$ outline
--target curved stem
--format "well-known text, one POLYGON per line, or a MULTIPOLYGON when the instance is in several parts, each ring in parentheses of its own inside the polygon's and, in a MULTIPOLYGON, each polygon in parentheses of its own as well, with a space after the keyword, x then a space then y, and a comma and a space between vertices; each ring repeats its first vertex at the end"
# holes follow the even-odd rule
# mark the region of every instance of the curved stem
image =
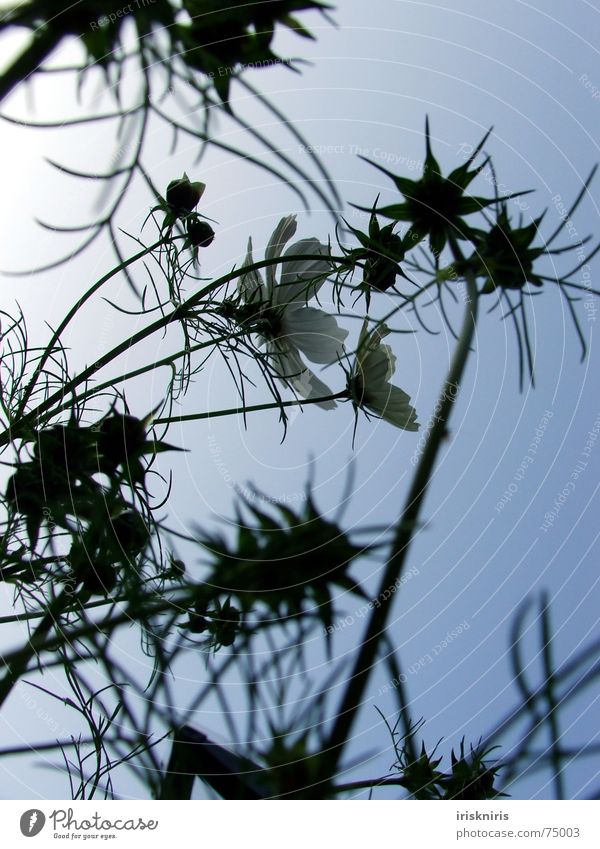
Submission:
MULTIPOLYGON (((214 281, 181 303, 173 310, 123 341, 96 362, 85 368, 75 377, 67 381, 64 385, 0 434, 0 447, 8 444, 23 433, 28 427, 36 423, 39 415, 51 409, 57 404, 64 404, 53 411, 55 414, 71 405, 63 399, 73 393, 74 389, 91 379, 98 371, 123 354, 158 331, 165 329, 191 314, 206 297, 242 275, 280 264, 297 261, 297 256, 291 255, 267 260, 262 260, 232 271, 214 281)), ((320 253, 303 257, 307 259, 324 259, 320 253)), ((344 257, 327 257, 333 263, 343 261, 344 257)))
POLYGON ((114 377, 98 385, 94 385, 90 390, 82 392, 78 398, 81 403, 93 396, 99 394, 105 390, 114 388, 118 383, 122 383, 166 366, 173 366, 176 361, 204 349, 247 335, 247 330, 236 333, 231 333, 225 336, 211 338, 207 341, 195 344, 186 349, 181 350, 133 370, 114 377))
POLYGON ((419 462, 406 503, 397 527, 390 556, 382 577, 376 599, 352 672, 341 701, 328 742, 331 769, 334 774, 360 708, 366 686, 384 635, 394 596, 389 590, 396 585, 402 573, 411 543, 418 525, 419 516, 431 479, 433 468, 445 436, 447 425, 465 368, 475 330, 478 293, 474 276, 469 274, 466 278, 468 295, 462 328, 448 373, 436 409, 436 415, 419 462))
POLYGON ((38 31, 26 48, 0 76, 0 101, 4 100, 18 84, 26 80, 38 70, 40 64, 54 51, 62 36, 48 29, 38 31))
POLYGON ((58 327, 54 332, 43 354, 38 362, 30 380, 24 391, 16 416, 22 414, 45 364, 53 351, 54 347, 69 324, 86 301, 91 297, 107 282, 120 272, 168 242, 169 238, 163 238, 149 247, 122 261, 114 268, 95 282, 73 306, 63 319, 58 327))

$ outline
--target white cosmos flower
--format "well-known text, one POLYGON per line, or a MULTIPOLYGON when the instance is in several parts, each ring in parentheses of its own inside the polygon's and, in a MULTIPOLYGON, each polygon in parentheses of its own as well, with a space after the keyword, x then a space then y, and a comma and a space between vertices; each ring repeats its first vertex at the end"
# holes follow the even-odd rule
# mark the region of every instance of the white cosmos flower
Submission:
MULTIPOLYGON (((306 400, 332 394, 331 389, 306 366, 299 354, 303 354, 311 362, 325 365, 338 361, 344 352, 344 341, 349 332, 338 327, 336 319, 322 310, 307 305, 307 301, 316 294, 324 282, 331 267, 328 257, 329 249, 313 237, 295 242, 285 250, 282 257, 298 257, 291 261, 267 267, 265 279, 256 271, 241 275, 238 289, 246 303, 258 306, 255 318, 261 328, 259 332, 276 374, 306 400)), ((285 246, 296 232, 296 216, 291 215, 281 219, 270 238, 265 253, 266 260, 280 258, 285 246)), ((253 264, 252 241, 250 238, 244 265, 253 264)), ((336 407, 335 400, 318 403, 322 408, 329 409, 336 407)))
POLYGON ((356 359, 350 375, 350 392, 355 405, 368 410, 397 427, 411 431, 417 431, 419 427, 416 410, 410 403, 410 397, 403 390, 389 382, 395 370, 396 358, 389 345, 382 343, 383 338, 391 331, 382 323, 369 332, 366 319, 361 330, 356 359))

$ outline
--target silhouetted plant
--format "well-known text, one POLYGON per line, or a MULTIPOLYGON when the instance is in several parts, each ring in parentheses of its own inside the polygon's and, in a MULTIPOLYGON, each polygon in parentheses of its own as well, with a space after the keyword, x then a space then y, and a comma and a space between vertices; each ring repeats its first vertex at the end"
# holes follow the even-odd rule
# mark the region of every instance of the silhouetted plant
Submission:
MULTIPOLYGON (((281 218, 258 262, 250 238, 244 262, 215 280, 198 277, 198 258, 216 236, 200 204, 206 185, 183 174, 159 191, 141 158, 147 123, 152 114, 180 133, 244 156, 210 136, 209 113, 215 106, 278 160, 278 168, 245 156, 281 179, 300 176, 334 214, 338 199, 316 157, 324 188, 238 116, 228 100, 233 79, 244 87, 244 65, 286 64, 270 47, 278 25, 310 36, 294 14, 328 9, 323 3, 288 0, 232 8, 213 2, 182 2, 188 18, 178 17, 179 5, 159 0, 133 15, 138 39, 131 49, 123 20, 112 3, 63 4, 49 16, 46 4, 33 0, 5 12, 0 29, 23 27, 35 33, 32 43, 0 77, 0 99, 28 77, 60 72, 37 67, 66 39, 78 36, 87 52, 79 74, 101 70, 110 84, 120 133, 139 115, 134 155, 100 177, 107 183, 125 178, 119 197, 94 223, 75 228, 88 234, 61 262, 80 254, 103 231, 111 240, 117 263, 81 295, 43 345, 31 344, 24 315, 2 313, 0 442, 10 474, 2 497, 0 580, 14 587, 17 612, 2 623, 25 622, 30 634, 20 647, 5 654, 0 706, 25 677, 60 666, 70 695, 50 693, 81 716, 87 735, 58 740, 47 748, 62 752, 73 798, 112 797, 117 767, 132 769, 147 793, 161 798, 190 798, 195 775, 224 798, 331 798, 388 785, 416 799, 490 800, 504 795, 503 786, 531 766, 538 730, 548 729, 556 797, 564 796, 562 773, 569 755, 561 744, 558 708, 598 679, 600 647, 591 643, 567 666, 554 668, 547 598, 540 605, 543 675, 537 688, 526 683, 521 648, 521 627, 529 606, 517 614, 512 642, 514 679, 521 699, 515 711, 478 744, 461 739, 446 759, 424 741, 424 723, 412 719, 399 662, 385 634, 396 597, 401 596, 406 562, 472 347, 480 303, 494 297, 517 332, 521 386, 534 361, 527 321, 527 298, 554 284, 565 298, 585 354, 575 302, 582 287, 572 279, 582 263, 560 276, 544 275, 541 261, 585 244, 551 247, 560 230, 541 240, 542 217, 513 223, 504 199, 466 193, 492 157, 483 153, 487 133, 465 163, 444 176, 431 148, 428 121, 423 175, 416 181, 386 172, 404 198, 396 204, 369 207, 367 232, 348 225, 337 252, 313 236, 294 242, 296 215, 281 218), (257 491, 236 509, 237 532, 175 534, 165 515, 172 483, 158 467, 158 455, 179 449, 166 438, 171 425, 273 409, 279 415, 284 438, 290 409, 315 405, 329 412, 340 405, 413 434, 420 426, 408 393, 393 382, 397 357, 384 339, 394 332, 404 309, 427 331, 420 309, 432 301, 457 342, 402 511, 394 528, 346 528, 320 511, 308 486, 302 510, 256 507, 257 491), (342 784, 340 776, 358 763, 351 738, 373 670, 385 664, 397 685, 398 720, 385 725, 396 757, 388 775, 342 784), (136 329, 95 360, 72 370, 64 336, 85 303, 103 295, 105 285, 122 273, 137 296, 135 309, 106 299, 116 310, 137 317, 136 329), (216 698, 231 736, 232 752, 182 722, 170 676, 182 658, 200 654, 209 669, 209 682, 194 695, 188 713, 216 698), (366 625, 354 652, 319 682, 307 675, 307 646, 330 660, 341 595, 362 603, 366 625), (143 227, 156 228, 155 239, 126 259, 117 238, 116 215, 135 174, 141 176, 151 196, 143 227), (237 406, 184 413, 176 409, 211 357, 221 357, 231 378, 237 406), (113 638, 134 623, 152 668, 143 682, 114 657, 113 638), (134 416, 125 394, 128 384, 162 369, 166 373, 159 406, 134 416), (202 104, 203 129, 191 128, 162 109, 172 88, 188 84, 202 104), (489 758, 516 716, 530 721, 518 745, 497 762, 489 758), (134 108, 119 103, 125 64, 133 59, 143 90, 134 108), (242 685, 249 725, 242 736, 225 685, 230 674, 242 685), (131 369, 122 360, 161 335, 161 356, 131 369), (364 556, 381 559, 376 590, 367 590, 357 561, 364 556), (455 334, 444 298, 456 298, 458 283, 464 288, 461 330, 455 334), (355 346, 343 325, 347 294, 362 327, 355 346), (385 318, 375 319, 359 306, 361 296, 391 306, 385 318), (329 313, 308 303, 329 289, 335 306, 329 313), (201 561, 187 566, 176 549, 180 542, 201 561), (328 367, 326 383, 305 362, 328 367), (159 499, 151 483, 159 481, 167 493, 159 499)), ((593 171, 568 214, 575 213, 593 177, 593 171)), ((60 166, 69 175, 85 179, 91 175, 60 166)), ((27 752, 25 745, 1 752, 5 756, 27 752)), ((105 119, 98 114, 72 123, 105 119)))

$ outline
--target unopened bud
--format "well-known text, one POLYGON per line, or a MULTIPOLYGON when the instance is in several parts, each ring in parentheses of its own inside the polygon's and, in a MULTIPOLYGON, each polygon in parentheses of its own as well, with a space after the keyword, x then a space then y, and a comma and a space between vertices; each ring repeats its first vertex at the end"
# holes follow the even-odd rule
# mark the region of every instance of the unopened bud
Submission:
POLYGON ((205 184, 198 182, 191 182, 185 173, 182 178, 171 182, 167 187, 166 196, 167 202, 178 217, 184 216, 190 213, 197 205, 205 190, 205 184))
POLYGON ((197 247, 207 247, 213 242, 215 235, 213 228, 205 221, 197 220, 189 220, 187 226, 187 231, 191 244, 197 247))

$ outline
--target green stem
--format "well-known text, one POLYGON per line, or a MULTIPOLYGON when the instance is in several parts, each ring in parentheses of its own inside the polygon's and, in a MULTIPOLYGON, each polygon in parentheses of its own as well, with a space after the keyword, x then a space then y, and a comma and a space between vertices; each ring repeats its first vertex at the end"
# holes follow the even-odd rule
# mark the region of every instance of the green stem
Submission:
POLYGON ((403 742, 411 764, 418 760, 418 754, 415 739, 415 728, 412 724, 407 693, 405 685, 398 660, 397 660, 395 648, 390 640, 386 638, 387 649, 388 653, 387 662, 394 686, 399 706, 399 711, 404 731, 403 738, 403 742))
MULTIPOLYGON (((73 600, 74 596, 63 593, 51 604, 27 645, 1 656, 3 666, 9 671, 0 683, 0 707, 6 695, 3 691, 11 670, 20 670, 19 675, 24 673, 31 658, 45 651, 55 651, 57 646, 57 637, 47 639, 49 629, 55 623, 57 618, 73 600)), ((137 612, 133 612, 130 601, 128 607, 115 614, 111 619, 106 620, 91 621, 69 630, 60 629, 60 639, 63 644, 72 644, 78 640, 100 634, 109 634, 122 625, 130 625, 138 620, 137 612)), ((189 593, 185 589, 180 596, 165 597, 148 605, 143 611, 145 618, 188 608, 190 601, 189 593)), ((86 610, 93 607, 100 607, 101 603, 86 604, 86 610)))
POLYGON ((172 366, 176 360, 183 358, 206 348, 217 345, 221 342, 229 341, 233 339, 240 338, 247 335, 247 331, 244 330, 237 333, 231 333, 221 337, 212 338, 207 341, 196 344, 187 349, 182 350, 146 365, 112 378, 104 382, 81 394, 78 400, 82 403, 88 398, 114 386, 119 383, 122 383, 135 378, 164 366, 172 366))
POLYGON ((25 646, 15 652, 2 656, 2 662, 6 672, 0 682, 0 708, 17 682, 26 671, 32 658, 36 656, 45 642, 49 632, 53 626, 57 624, 57 620, 74 599, 74 595, 64 592, 57 596, 49 605, 39 624, 25 646))
MULTIPOLYGON (((23 434, 30 427, 34 425, 41 414, 64 402, 55 412, 56 413, 70 406, 64 399, 80 385, 91 379, 96 373, 118 357, 157 332, 164 329, 190 314, 207 297, 230 282, 245 274, 280 264, 297 261, 297 257, 290 255, 257 262, 232 271, 213 282, 181 303, 170 313, 163 316, 116 346, 95 363, 87 367, 78 375, 65 383, 62 387, 47 398, 35 408, 15 422, 0 435, 0 447, 8 444, 23 434)), ((323 260, 323 254, 313 254, 302 258, 323 260)), ((333 263, 343 261, 342 257, 327 257, 333 263)))
POLYGON ((72 738, 69 740, 56 740, 52 742, 36 743, 25 745, 8 747, 0 750, 0 759, 4 757, 26 754, 30 755, 34 753, 37 754, 40 752, 49 751, 71 747, 79 747, 83 748, 94 743, 94 738, 84 738, 80 739, 72 738))
POLYGON ((41 357, 25 390, 16 415, 21 415, 33 391, 45 364, 52 354, 54 346, 58 341, 66 328, 86 301, 91 297, 109 280, 128 266, 133 264, 159 247, 167 243, 170 239, 164 238, 121 263, 94 283, 69 311, 53 334, 41 357))
POLYGON ((551 744, 551 759, 556 800, 566 799, 565 792, 562 759, 562 753, 560 743, 560 730, 558 718, 559 706, 555 689, 556 677, 554 670, 552 647, 552 633, 550 621, 548 594, 544 593, 541 602, 542 640, 547 702, 547 713, 550 730, 551 744))
MULTIPOLYGON (((10 692, 21 676, 27 672, 29 663, 33 657, 41 655, 45 651, 55 652, 57 648, 57 638, 47 639, 49 631, 57 618, 48 612, 44 617, 31 638, 25 646, 2 656, 2 664, 6 669, 6 673, 0 682, 0 708, 10 692)), ((106 623, 93 622, 70 631, 61 631, 61 640, 63 644, 71 644, 77 640, 98 634, 99 631, 106 632, 114 630, 121 625, 133 623, 131 613, 122 612, 106 623)), ((152 613, 164 611, 166 605, 159 605, 152 613)))
MULTIPOLYGON (((598 638, 581 650, 570 662, 566 662, 554 672, 555 682, 559 682, 561 686, 560 700, 563 707, 567 700, 578 696, 586 686, 596 680, 600 675, 600 664, 598 660, 600 653, 600 640, 598 638)), ((543 681, 541 685, 532 692, 528 701, 522 701, 508 712, 486 736, 479 744, 479 749, 486 750, 498 744, 498 741, 512 729, 514 725, 525 720, 527 713, 531 713, 531 706, 547 698, 547 682, 543 681)))
POLYGON ((462 328, 454 353, 450 368, 437 405, 435 420, 430 431, 402 514, 397 527, 390 556, 385 568, 376 597, 378 603, 374 605, 352 672, 341 701, 328 742, 329 755, 332 773, 335 771, 362 703, 364 692, 373 668, 390 613, 394 596, 389 590, 396 585, 402 573, 418 523, 420 513, 431 479, 433 468, 447 431, 447 425, 464 371, 473 339, 476 321, 478 296, 475 278, 471 274, 466 278, 468 295, 462 328))
POLYGON ((347 390, 343 390, 338 393, 316 398, 304 399, 299 399, 291 401, 279 402, 273 402, 243 407, 230 408, 230 409, 169 417, 154 419, 153 424, 158 425, 162 425, 188 421, 202 420, 257 411, 309 405, 332 400, 340 400, 344 398, 348 398, 347 390))
MULTIPOLYGON (((11 624, 20 624, 26 621, 30 621, 43 618, 46 614, 39 611, 31 612, 2 617, 0 617, 0 625, 11 624)), ((86 611, 100 607, 113 606, 128 603, 129 599, 125 597, 113 599, 114 598, 103 599, 96 602, 88 602, 86 605, 86 611)))
POLYGON ((381 778, 383 779, 361 780, 340 785, 336 785, 334 789, 338 793, 367 789, 375 789, 379 787, 396 786, 406 788, 408 782, 403 778, 381 778))

